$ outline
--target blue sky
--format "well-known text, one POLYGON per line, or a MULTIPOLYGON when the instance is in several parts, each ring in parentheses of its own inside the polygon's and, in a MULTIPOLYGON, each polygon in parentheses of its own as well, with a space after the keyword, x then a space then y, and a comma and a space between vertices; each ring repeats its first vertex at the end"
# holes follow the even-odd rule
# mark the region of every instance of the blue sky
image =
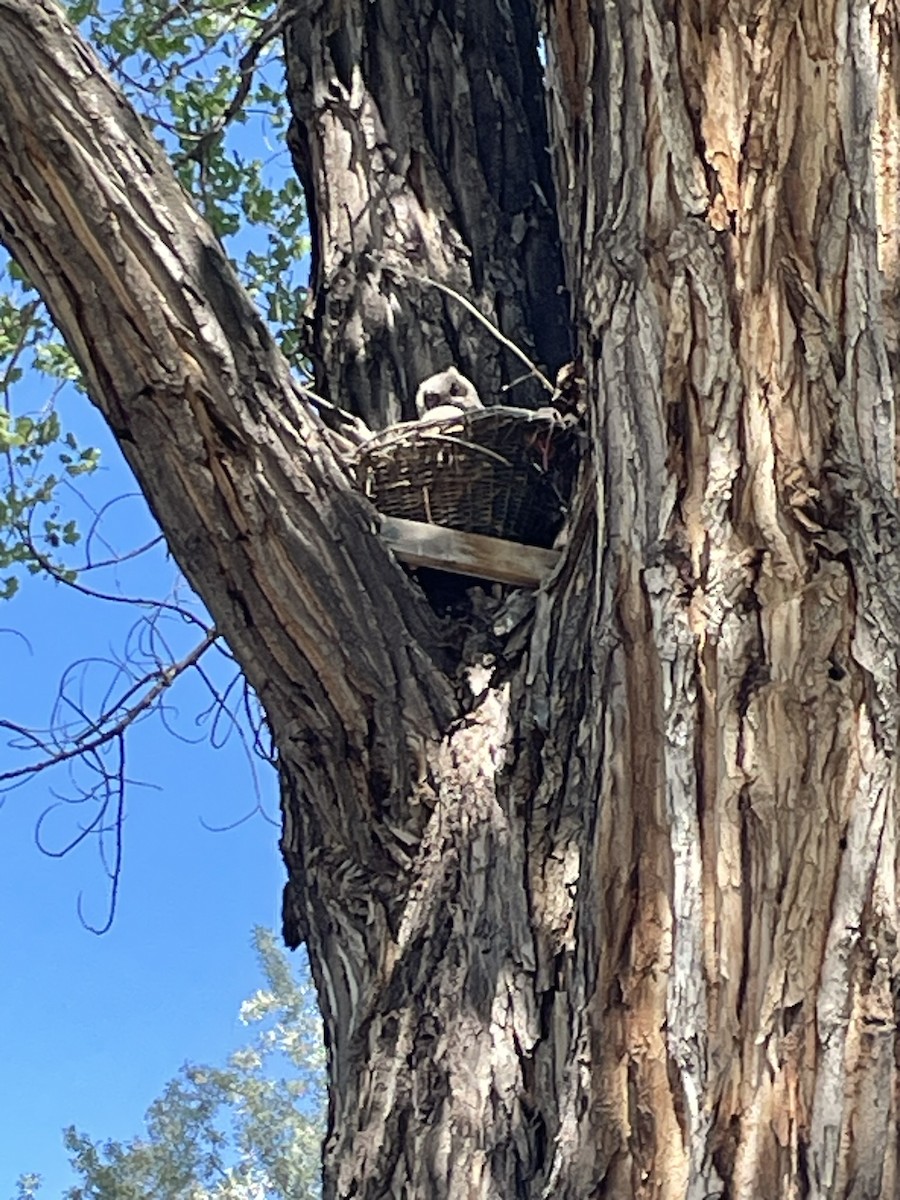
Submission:
MULTIPOLYGON (((215 751, 194 719, 207 702, 192 685, 173 691, 175 730, 201 739, 198 745, 185 745, 153 717, 129 733, 128 793, 122 878, 116 918, 110 932, 99 938, 82 927, 76 907, 81 894, 86 919, 102 924, 110 890, 93 838, 60 860, 43 856, 34 843, 36 820, 68 782, 63 770, 45 774, 8 796, 1 810, 0 957, 5 985, 0 992, 0 1200, 7 1200, 20 1173, 32 1170, 45 1176, 44 1196, 56 1198, 71 1178, 61 1140, 61 1128, 72 1123, 97 1138, 130 1138, 141 1131, 143 1112, 185 1060, 219 1062, 246 1037, 237 1019, 239 1005, 261 982, 249 938, 254 924, 278 927, 283 870, 277 848, 275 772, 257 762, 259 797, 246 755, 236 739, 215 751), (253 812, 259 802, 263 811, 227 833, 209 831, 253 812)), ((77 659, 120 654, 137 614, 130 608, 84 598, 44 579, 27 579, 18 595, 0 609, 0 715, 19 723, 46 726, 62 673, 77 659)), ((84 398, 72 395, 63 407, 64 416, 85 442, 102 447, 102 469, 84 485, 94 503, 135 490, 132 477, 99 418, 84 398)), ((107 574, 102 584, 164 597, 176 576, 175 566, 160 549, 134 565, 107 574)), ((154 531, 150 516, 139 498, 115 506, 104 528, 121 549, 142 543, 154 531)), ((49 843, 60 844, 85 816, 81 808, 56 809, 44 826, 49 843)), ((0 746, 0 770, 20 765, 25 756, 0 746)), ((98 687, 105 672, 101 664, 93 670, 98 687)))
MULTIPOLYGON (((11 1198, 18 1175, 35 1171, 45 1179, 41 1199, 54 1200, 74 1181, 62 1143, 62 1129, 72 1123, 94 1138, 128 1139, 142 1132, 143 1113, 185 1061, 219 1063, 248 1037, 238 1020, 239 1006, 262 982, 250 942, 254 925, 278 928, 284 871, 278 850, 277 793, 274 771, 261 761, 252 766, 238 738, 212 749, 209 721, 196 723, 209 701, 200 688, 182 680, 171 693, 169 719, 176 737, 154 716, 128 732, 128 785, 123 864, 115 922, 101 938, 84 929, 78 914, 79 896, 87 921, 104 923, 110 887, 93 837, 63 858, 48 858, 35 845, 36 822, 59 794, 72 795, 64 769, 44 774, 7 796, 0 811, 0 964, 5 985, 0 993, 0 1200, 11 1198), (230 826, 251 814, 248 820, 223 833, 207 828, 230 826)), ((83 681, 88 706, 96 705, 112 675, 108 660, 120 658, 139 613, 128 607, 85 598, 45 579, 26 578, 18 595, 0 607, 0 717, 22 725, 47 727, 61 678, 75 660, 94 659, 83 681)), ((139 546, 158 532, 117 447, 88 401, 68 388, 57 407, 82 444, 101 448, 101 469, 81 485, 94 508, 123 496, 104 516, 102 532, 120 552, 139 546)), ((102 590, 166 599, 179 575, 162 546, 130 564, 82 581, 102 590)), ((272 179, 287 169, 287 155, 257 124, 234 128, 236 148, 270 157, 272 179)), ((72 837, 86 814, 85 806, 60 805, 40 827, 53 847, 72 837)), ((183 653, 193 644, 191 629, 175 619, 166 630, 183 653)), ((0 738, 0 772, 20 766, 28 757, 8 747, 0 738)), ((72 496, 63 506, 63 519, 76 515, 85 530, 90 516, 72 496)), ((265 230, 233 246, 234 253, 265 248, 265 230)), ((272 81, 280 81, 280 64, 268 64, 272 81)), ((34 409, 47 398, 35 390, 34 409)), ((219 682, 229 677, 220 663, 219 682)))

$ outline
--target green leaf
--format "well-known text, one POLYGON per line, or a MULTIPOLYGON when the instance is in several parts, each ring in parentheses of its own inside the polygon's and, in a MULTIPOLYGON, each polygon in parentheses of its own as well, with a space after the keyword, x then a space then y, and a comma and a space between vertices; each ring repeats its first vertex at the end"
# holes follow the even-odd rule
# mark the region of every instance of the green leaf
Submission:
POLYGON ((170 1082, 147 1112, 145 1132, 129 1141, 95 1140, 72 1125, 63 1134, 79 1183, 67 1192, 68 1200, 195 1200, 205 1197, 264 1197, 268 1200, 315 1200, 319 1195, 319 1160, 324 1121, 324 1058, 320 1025, 307 968, 297 979, 272 933, 256 930, 255 941, 265 983, 241 1008, 242 1021, 255 1031, 247 1044, 231 1055, 223 1066, 188 1065, 170 1082))

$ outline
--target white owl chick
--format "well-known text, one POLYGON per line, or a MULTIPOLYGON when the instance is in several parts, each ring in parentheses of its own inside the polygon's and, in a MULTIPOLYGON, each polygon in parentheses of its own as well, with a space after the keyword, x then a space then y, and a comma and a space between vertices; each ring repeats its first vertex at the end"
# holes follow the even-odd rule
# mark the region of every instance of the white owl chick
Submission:
POLYGON ((416 393, 415 406, 419 417, 437 418, 458 416, 461 411, 480 409, 483 405, 473 384, 453 366, 430 377, 421 383, 416 393))

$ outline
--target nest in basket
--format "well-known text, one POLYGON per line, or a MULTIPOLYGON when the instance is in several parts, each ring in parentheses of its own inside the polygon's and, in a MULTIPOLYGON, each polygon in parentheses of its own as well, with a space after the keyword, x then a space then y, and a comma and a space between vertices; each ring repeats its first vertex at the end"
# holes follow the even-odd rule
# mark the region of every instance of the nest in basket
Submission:
POLYGON ((551 546, 563 522, 577 459, 577 432, 552 409, 532 410, 496 406, 448 416, 403 423, 373 436, 358 449, 355 468, 362 489, 378 510, 386 515, 427 522, 455 529, 545 547, 551 546))

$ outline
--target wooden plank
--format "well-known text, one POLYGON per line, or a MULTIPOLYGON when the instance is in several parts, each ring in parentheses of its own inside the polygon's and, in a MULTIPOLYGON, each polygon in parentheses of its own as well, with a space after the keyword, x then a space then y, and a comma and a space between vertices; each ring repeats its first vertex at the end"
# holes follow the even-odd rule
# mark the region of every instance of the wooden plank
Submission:
POLYGON ((526 545, 497 538, 454 530, 441 526, 400 518, 381 516, 381 534, 398 558, 411 566, 423 566, 518 586, 538 586, 558 561, 560 551, 526 545))

